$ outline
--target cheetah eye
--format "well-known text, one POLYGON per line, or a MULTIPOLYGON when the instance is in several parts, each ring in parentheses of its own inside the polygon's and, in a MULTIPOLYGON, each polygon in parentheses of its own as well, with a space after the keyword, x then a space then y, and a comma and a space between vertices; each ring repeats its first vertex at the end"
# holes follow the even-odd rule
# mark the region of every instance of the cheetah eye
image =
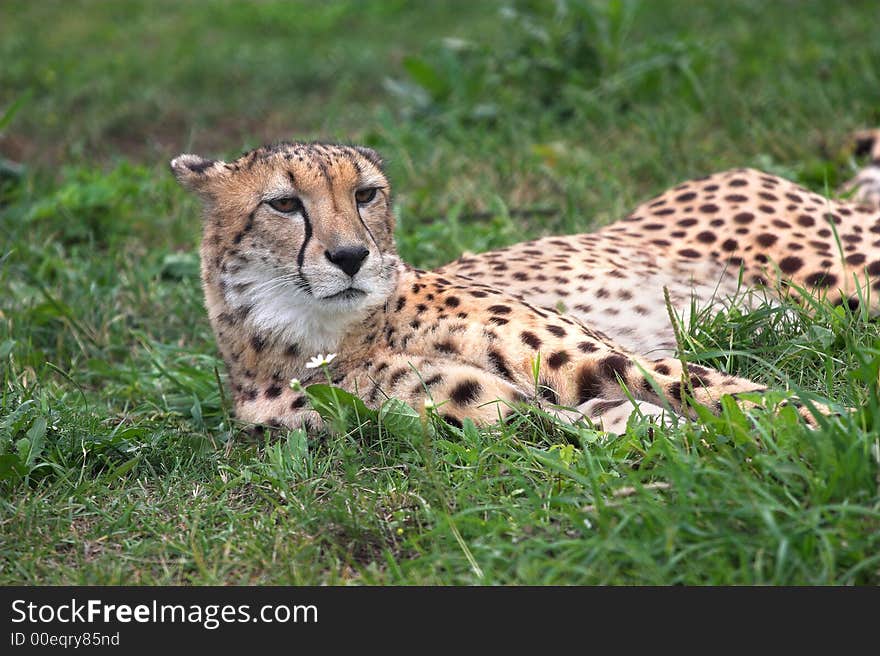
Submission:
POLYGON ((355 192, 355 198, 358 204, 361 205, 366 204, 372 201, 375 197, 377 192, 377 188, 367 188, 365 189, 361 189, 355 192))
POLYGON ((282 213, 292 213, 300 211, 303 209, 302 203, 298 197, 285 197, 283 198, 279 198, 268 201, 268 204, 275 210, 282 213))

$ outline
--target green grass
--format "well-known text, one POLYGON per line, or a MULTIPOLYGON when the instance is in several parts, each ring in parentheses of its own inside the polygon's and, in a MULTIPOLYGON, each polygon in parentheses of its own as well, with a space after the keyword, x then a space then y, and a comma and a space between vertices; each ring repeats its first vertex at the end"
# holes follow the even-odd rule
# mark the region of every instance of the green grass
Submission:
POLYGON ((515 15, 494 3, 419 4, 349 1, 314 8, 313 3, 6 2, 0 26, 0 113, 20 101, 20 110, 0 132, 0 362, 0 583, 361 583, 880 584, 880 395, 880 329, 873 319, 820 302, 702 316, 685 330, 683 356, 784 388, 791 386, 858 410, 806 431, 791 409, 723 413, 665 429, 637 421, 618 438, 555 423, 533 410, 503 427, 458 430, 393 405, 374 418, 347 414, 332 433, 308 441, 301 433, 247 442, 230 419, 223 374, 201 301, 197 262, 198 210, 167 173, 166 160, 181 151, 227 156, 265 140, 321 137, 368 143, 384 152, 397 193, 398 238, 402 255, 420 267, 438 266, 466 250, 485 250, 541 234, 582 231, 617 219, 638 202, 688 177, 734 166, 759 166, 824 192, 856 169, 844 146, 850 129, 880 124, 880 53, 874 2, 718 2, 570 3, 567 16, 553 16, 554 3, 518 2, 515 15))

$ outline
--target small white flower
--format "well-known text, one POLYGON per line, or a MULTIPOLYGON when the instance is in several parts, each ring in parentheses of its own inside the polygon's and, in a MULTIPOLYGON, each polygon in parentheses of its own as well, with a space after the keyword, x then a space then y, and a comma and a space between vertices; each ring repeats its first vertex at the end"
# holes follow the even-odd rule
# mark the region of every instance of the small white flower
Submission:
POLYGON ((290 388, 295 391, 299 392, 303 390, 302 384, 298 378, 292 378, 289 383, 290 388))
POLYGON ((435 404, 433 400, 430 398, 425 397, 424 402, 424 408, 427 410, 432 410, 435 408, 435 404))
POLYGON ((308 369, 314 369, 328 365, 338 356, 334 353, 329 353, 325 355, 319 353, 311 358, 304 366, 308 369))

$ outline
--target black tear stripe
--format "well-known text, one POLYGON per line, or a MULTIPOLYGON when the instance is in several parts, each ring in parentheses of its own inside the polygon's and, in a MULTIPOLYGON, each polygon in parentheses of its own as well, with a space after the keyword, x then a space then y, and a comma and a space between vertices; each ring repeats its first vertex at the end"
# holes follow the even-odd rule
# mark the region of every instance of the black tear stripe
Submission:
MULTIPOLYGON (((311 294, 311 287, 304 275, 302 271, 305 255, 305 251, 312 236, 312 227, 310 219, 304 205, 301 202, 301 213, 303 217, 304 225, 304 236, 303 243, 297 256, 297 262, 299 278, 304 284, 307 292, 311 294)), ((293 173, 287 170, 287 176, 295 192, 296 182, 293 173)))
POLYGON ((247 222, 243 229, 234 236, 233 242, 236 244, 240 244, 246 234, 253 229, 254 223, 254 210, 249 214, 247 222))
POLYGON ((384 258, 384 254, 375 237, 370 229, 362 217, 360 207, 355 200, 355 207, 358 218, 362 225, 366 231, 370 238, 376 246, 380 257, 380 264, 384 258))
POLYGON ((307 247, 312 236, 312 227, 310 219, 304 205, 301 211, 302 213, 304 224, 304 236, 303 243, 297 256, 297 262, 300 278, 307 282, 303 274, 302 269, 304 263, 305 253, 307 247))
MULTIPOLYGON (((355 208, 360 221, 370 238, 376 246, 380 257, 380 263, 384 257, 384 254, 379 245, 372 232, 363 219, 361 214, 360 207, 355 200, 355 208)), ((359 151, 348 149, 344 151, 346 158, 353 166, 358 176, 359 177, 363 175, 363 170, 355 155, 359 151)))
POLYGON ((380 257, 380 262, 384 261, 383 260, 384 254, 381 248, 375 238, 372 232, 363 219, 360 211, 360 207, 355 203, 357 215, 361 223, 373 242, 376 246, 380 257))

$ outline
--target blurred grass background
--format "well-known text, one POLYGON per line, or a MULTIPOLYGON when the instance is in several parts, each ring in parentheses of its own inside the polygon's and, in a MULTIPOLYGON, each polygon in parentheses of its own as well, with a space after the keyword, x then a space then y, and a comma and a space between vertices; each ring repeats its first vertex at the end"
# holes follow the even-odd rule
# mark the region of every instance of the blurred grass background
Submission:
MULTIPOLYGON (((232 158, 244 149, 275 140, 318 138, 369 144, 385 154, 397 196, 399 250, 411 263, 425 267, 541 234, 584 231, 615 220, 640 201, 682 180, 733 166, 763 167, 824 193, 856 171, 847 140, 852 129, 880 125, 880 46, 877 1, 520 1, 146 2, 5 0, 0 7, 0 336, 3 390, 0 405, 0 582, 181 583, 266 582, 509 583, 878 583, 876 436, 869 416, 808 434, 790 417, 764 417, 750 434, 744 416, 702 421, 659 438, 645 427, 610 441, 529 418, 505 432, 443 429, 427 447, 412 435, 335 435, 310 446, 297 435, 257 447, 238 443, 215 371, 219 366, 197 282, 198 209, 167 173, 167 160, 183 151, 232 158)), ((871 408, 880 344, 874 322, 827 307, 810 316, 796 307, 717 317, 690 331, 691 356, 725 347, 741 355, 707 361, 778 385, 792 379, 843 404, 871 408)))

